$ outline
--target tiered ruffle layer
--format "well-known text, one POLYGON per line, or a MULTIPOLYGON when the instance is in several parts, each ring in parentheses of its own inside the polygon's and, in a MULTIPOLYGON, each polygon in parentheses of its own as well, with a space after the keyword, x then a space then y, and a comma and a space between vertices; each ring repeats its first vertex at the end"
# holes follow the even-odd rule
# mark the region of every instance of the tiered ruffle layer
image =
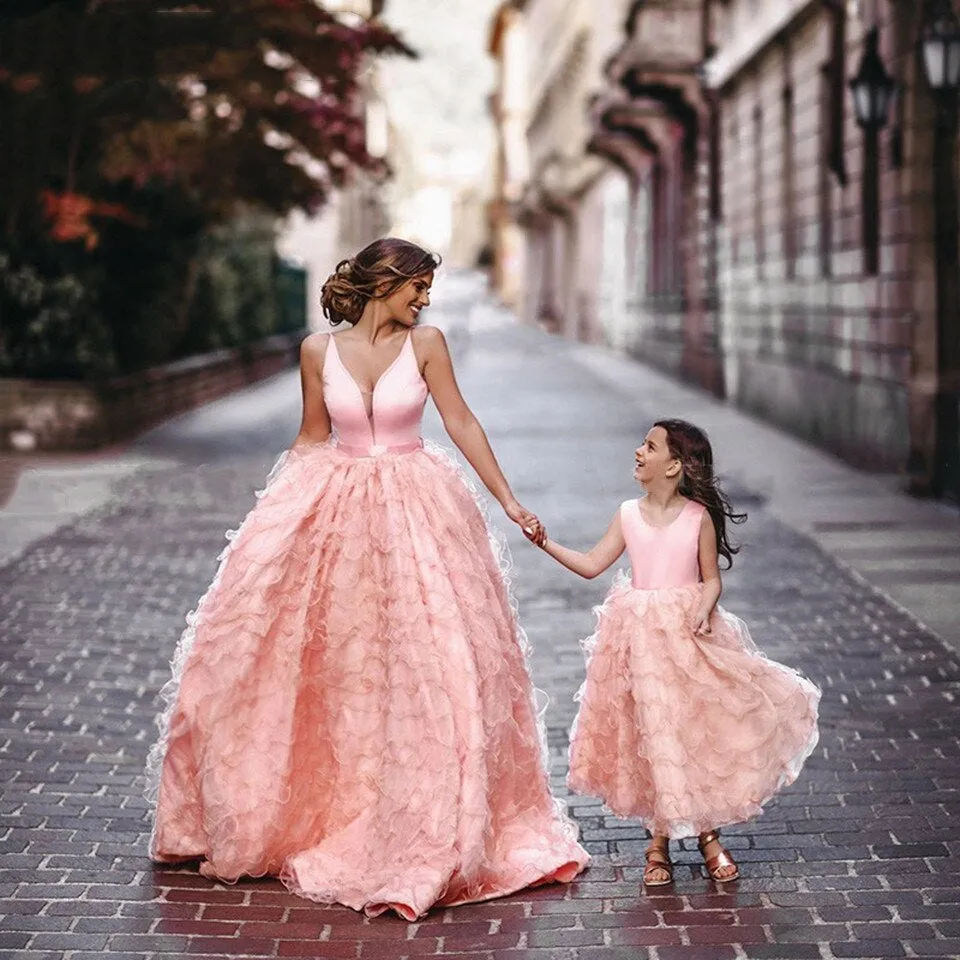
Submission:
POLYGON ((326 444, 287 454, 225 552, 214 582, 189 620, 174 661, 174 677, 162 692, 169 705, 147 770, 157 807, 151 854, 159 862, 199 858, 203 874, 231 882, 243 876, 277 875, 297 894, 320 901, 339 902, 372 915, 390 909, 413 920, 435 905, 490 899, 536 883, 571 880, 588 861, 573 826, 549 792, 522 631, 517 626, 498 552, 463 473, 438 449, 355 459, 326 444))
POLYGON ((588 657, 587 679, 577 696, 581 704, 572 734, 569 786, 576 792, 600 797, 616 815, 640 820, 654 835, 680 838, 753 818, 779 789, 795 780, 818 740, 817 715, 820 691, 796 671, 768 659, 758 651, 742 621, 718 607, 711 624, 712 636, 700 637, 692 631, 702 589, 701 585, 661 590, 636 590, 621 576, 598 611, 598 630, 583 644, 588 657))

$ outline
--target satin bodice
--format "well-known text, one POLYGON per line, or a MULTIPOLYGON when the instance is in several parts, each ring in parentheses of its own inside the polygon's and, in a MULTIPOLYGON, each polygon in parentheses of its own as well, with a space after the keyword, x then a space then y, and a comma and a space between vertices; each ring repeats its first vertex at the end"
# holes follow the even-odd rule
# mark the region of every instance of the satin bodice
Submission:
POLYGON ((632 569, 632 585, 640 589, 659 589, 687 586, 700 581, 699 561, 699 538, 704 506, 693 501, 687 501, 680 513, 672 522, 663 527, 654 527, 643 518, 638 499, 624 501, 620 508, 622 528, 632 569))
POLYGON ((375 384, 371 400, 372 415, 368 416, 364 398, 359 386, 341 360, 334 334, 330 336, 323 364, 324 396, 336 441, 341 445, 373 454, 391 449, 402 449, 419 444, 422 418, 428 390, 421 374, 412 343, 412 336, 408 334, 397 356, 375 384))

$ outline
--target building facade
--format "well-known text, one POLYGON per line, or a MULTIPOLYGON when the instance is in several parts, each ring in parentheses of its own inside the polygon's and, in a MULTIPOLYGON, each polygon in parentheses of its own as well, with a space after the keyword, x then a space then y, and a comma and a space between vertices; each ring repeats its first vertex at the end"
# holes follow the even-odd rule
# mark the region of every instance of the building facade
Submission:
POLYGON ((488 205, 491 197, 494 138, 487 98, 494 81, 494 66, 487 54, 490 20, 500 0, 406 0, 388 6, 387 19, 419 54, 418 59, 386 58, 381 63, 384 91, 396 135, 390 163, 396 175, 391 182, 391 230, 398 235, 419 241, 442 256, 445 268, 473 267, 488 258, 488 205))
POLYGON ((491 31, 490 50, 498 65, 498 84, 490 102, 498 133, 498 154, 490 219, 494 253, 494 285, 506 301, 517 307, 527 321, 584 340, 602 340, 600 317, 623 298, 624 272, 613 268, 624 248, 629 190, 625 172, 596 155, 591 146, 590 104, 602 88, 603 64, 615 47, 627 2, 615 0, 599 5, 586 0, 508 0, 497 10, 491 31))
POLYGON ((774 420, 862 465, 903 471, 916 492, 960 494, 957 454, 957 353, 960 301, 943 284, 958 272, 956 240, 945 246, 937 235, 946 217, 957 237, 956 182, 960 176, 956 148, 956 99, 946 131, 923 70, 920 38, 936 4, 903 0, 879 0, 764 3, 762 19, 753 0, 713 5, 715 47, 706 70, 718 107, 720 178, 717 325, 725 394, 735 403, 774 420), (849 84, 873 42, 898 91, 884 131, 872 138, 858 125, 849 84), (946 141, 952 198, 937 186, 945 171, 933 155, 946 141), (943 311, 952 318, 944 330, 943 311))
POLYGON ((491 24, 488 51, 496 66, 495 88, 490 96, 489 106, 495 129, 495 147, 492 196, 488 208, 488 225, 491 248, 491 283, 504 302, 517 311, 522 307, 525 276, 525 234, 519 222, 520 202, 529 177, 529 151, 526 132, 527 116, 527 38, 524 18, 513 2, 505 2, 496 10, 491 24))
MULTIPOLYGON (((949 7, 949 0, 635 0, 624 5, 612 53, 599 62, 586 56, 578 70, 552 72, 530 54, 531 75, 542 77, 543 90, 531 99, 531 172, 526 194, 549 199, 526 225, 530 261, 523 281, 532 320, 546 303, 562 317, 555 327, 569 336, 606 340, 868 468, 902 471, 916 492, 960 495, 958 400, 960 393, 960 308, 957 277, 957 96, 935 97, 925 77, 920 41, 925 26, 949 7), (582 248, 570 243, 571 212, 555 196, 571 161, 538 145, 542 139, 582 145, 584 152, 623 172, 625 187, 601 203, 604 242, 582 248), (859 127, 849 86, 863 59, 878 55, 898 92, 879 136, 859 127), (598 318, 579 323, 576 304, 557 291, 552 301, 542 293, 549 270, 566 279, 583 270, 601 277, 598 318), (538 108, 557 99, 556 132, 542 138, 538 108), (571 82, 580 92, 600 84, 577 118, 569 118, 571 82), (623 277, 620 291, 601 278, 623 277)), ((546 19, 540 25, 543 46, 562 60, 566 46, 546 19)), ((518 4, 533 31, 538 3, 518 4)), ((580 217, 592 217, 588 189, 581 192, 580 217)))

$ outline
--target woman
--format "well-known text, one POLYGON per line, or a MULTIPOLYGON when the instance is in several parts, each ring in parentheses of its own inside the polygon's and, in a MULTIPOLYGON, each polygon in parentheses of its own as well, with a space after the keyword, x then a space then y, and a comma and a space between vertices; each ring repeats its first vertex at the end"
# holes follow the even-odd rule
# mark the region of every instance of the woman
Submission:
POLYGON ((572 880, 589 860, 571 823, 551 796, 523 643, 490 533, 463 476, 444 454, 424 446, 419 432, 426 397, 432 396, 449 434, 506 513, 535 540, 542 536, 541 524, 514 498, 481 427, 459 393, 442 332, 417 326, 439 260, 412 243, 383 238, 340 265, 323 286, 322 308, 332 324, 349 323, 349 331, 307 336, 301 351, 303 418, 298 436, 225 553, 213 584, 189 620, 164 694, 170 705, 149 764, 157 807, 150 855, 161 862, 200 858, 202 874, 232 882, 243 876, 278 875, 294 893, 319 901, 341 903, 373 916, 390 909, 413 921, 435 904, 452 905, 497 897, 533 884, 572 880))

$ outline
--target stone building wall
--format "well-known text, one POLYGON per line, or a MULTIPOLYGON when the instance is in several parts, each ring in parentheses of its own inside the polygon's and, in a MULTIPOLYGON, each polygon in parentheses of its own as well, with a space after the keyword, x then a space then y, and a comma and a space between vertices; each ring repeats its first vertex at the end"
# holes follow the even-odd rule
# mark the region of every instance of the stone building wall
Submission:
MULTIPOLYGON (((908 455, 908 384, 911 374, 912 305, 911 228, 903 169, 895 169, 889 138, 882 138, 880 156, 880 264, 877 276, 866 276, 861 238, 862 137, 849 102, 845 101, 842 156, 846 183, 830 167, 830 131, 835 92, 829 81, 833 16, 820 4, 811 4, 776 41, 768 44, 721 87, 723 225, 721 230, 718 315, 725 393, 734 402, 861 463, 889 467, 902 466, 908 455)), ((883 55, 893 73, 903 72, 899 58, 913 54, 896 43, 895 21, 890 17, 880 19, 883 55)), ((866 25, 853 17, 847 23, 846 77, 856 69, 866 25)))

